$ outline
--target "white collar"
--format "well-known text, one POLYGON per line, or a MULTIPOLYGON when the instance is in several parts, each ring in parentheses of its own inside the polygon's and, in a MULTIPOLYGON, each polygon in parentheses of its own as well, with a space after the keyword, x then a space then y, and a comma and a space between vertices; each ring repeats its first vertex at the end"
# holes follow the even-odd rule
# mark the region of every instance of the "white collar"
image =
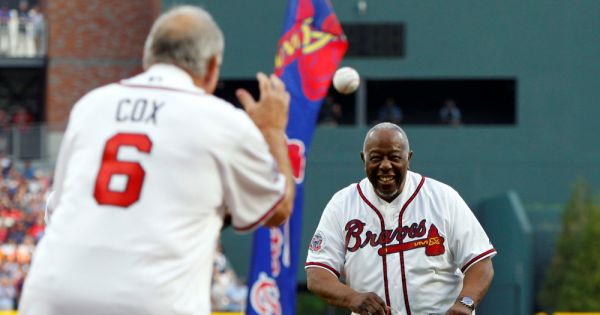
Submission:
POLYGON ((374 187, 368 178, 364 178, 360 183, 360 187, 364 192, 365 197, 380 211, 386 208, 394 208, 403 206, 406 201, 413 193, 416 188, 415 178, 421 179, 419 175, 408 170, 404 185, 403 190, 395 199, 390 202, 386 201, 377 195, 375 191, 374 187))
POLYGON ((192 78, 188 73, 176 66, 168 64, 154 64, 144 72, 140 74, 130 78, 122 80, 120 83, 126 85, 156 87, 189 92, 205 94, 204 90, 194 85, 192 78))

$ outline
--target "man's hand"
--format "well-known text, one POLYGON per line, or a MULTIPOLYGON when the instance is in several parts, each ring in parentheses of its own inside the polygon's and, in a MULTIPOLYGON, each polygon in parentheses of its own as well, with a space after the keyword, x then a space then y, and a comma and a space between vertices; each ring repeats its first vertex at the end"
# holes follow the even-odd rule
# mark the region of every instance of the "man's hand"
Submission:
POLYGON ((285 85, 277 76, 273 74, 269 77, 262 73, 257 73, 257 79, 259 84, 260 94, 259 100, 255 101, 248 91, 239 88, 236 93, 237 98, 245 109, 251 119, 262 132, 285 132, 288 120, 290 97, 289 93, 285 90, 285 85))
POLYGON ((446 315, 471 315, 473 311, 466 306, 457 301, 454 304, 446 313, 446 315))
POLYGON ((389 314, 389 309, 386 304, 379 296, 374 293, 370 292, 364 293, 358 293, 350 299, 350 307, 351 311, 357 314, 364 315, 385 315, 389 314))

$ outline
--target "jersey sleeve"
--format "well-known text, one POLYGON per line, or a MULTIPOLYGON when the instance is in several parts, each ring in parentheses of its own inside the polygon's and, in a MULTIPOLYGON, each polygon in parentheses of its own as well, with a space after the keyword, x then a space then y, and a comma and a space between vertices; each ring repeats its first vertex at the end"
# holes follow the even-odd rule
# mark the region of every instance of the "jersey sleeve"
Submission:
POLYGON ((449 202, 451 206, 450 221, 451 228, 450 239, 450 249, 454 258, 454 262, 461 270, 464 273, 474 264, 486 258, 496 256, 496 251, 483 228, 471 210, 468 206, 456 191, 452 191, 449 202))
POLYGON ((305 269, 312 268, 322 268, 332 273, 339 278, 343 270, 345 258, 345 248, 343 232, 341 226, 340 220, 341 210, 334 201, 335 197, 328 204, 324 210, 315 233, 312 238, 309 246, 307 258, 305 265, 305 269))
POLYGON ((268 146, 261 133, 248 118, 245 126, 247 130, 242 134, 241 138, 234 147, 233 152, 229 152, 227 170, 223 176, 225 192, 225 205, 232 218, 232 227, 239 232, 251 231, 269 218, 277 206, 283 199, 285 193, 286 179, 284 175, 280 173, 275 160, 270 153, 268 146))

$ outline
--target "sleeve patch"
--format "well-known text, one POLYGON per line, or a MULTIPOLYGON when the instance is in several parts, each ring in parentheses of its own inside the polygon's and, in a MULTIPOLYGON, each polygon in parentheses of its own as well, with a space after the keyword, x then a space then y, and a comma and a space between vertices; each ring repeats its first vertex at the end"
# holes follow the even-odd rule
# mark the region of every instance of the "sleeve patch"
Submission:
POLYGON ((324 249, 325 245, 325 237, 324 235, 321 231, 317 231, 312 238, 309 246, 309 250, 313 252, 317 253, 324 249))

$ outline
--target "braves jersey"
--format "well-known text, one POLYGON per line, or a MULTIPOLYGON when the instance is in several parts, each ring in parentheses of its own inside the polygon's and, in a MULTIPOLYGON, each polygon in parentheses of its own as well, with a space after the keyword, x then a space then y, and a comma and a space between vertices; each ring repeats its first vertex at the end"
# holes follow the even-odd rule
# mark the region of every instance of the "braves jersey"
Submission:
POLYGON ((485 258, 494 256, 496 252, 483 229, 469 208, 456 191, 447 185, 409 171, 401 194, 390 203, 377 196, 371 183, 366 178, 337 192, 327 205, 309 247, 306 268, 319 267, 329 271, 338 277, 344 276, 347 285, 360 292, 375 292, 392 308, 392 314, 420 315, 443 314, 454 304, 462 288, 463 273, 472 265, 485 258))
POLYGON ((251 230, 267 219, 284 194, 286 178, 280 172, 261 133, 244 111, 195 87, 190 76, 178 68, 168 65, 154 65, 146 72, 132 78, 94 90, 82 98, 73 108, 60 151, 56 169, 54 191, 50 207, 54 211, 44 237, 38 246, 33 264, 25 285, 20 315, 59 314, 193 314, 210 314, 210 283, 215 246, 225 215, 231 215, 233 227, 239 231, 251 230))

